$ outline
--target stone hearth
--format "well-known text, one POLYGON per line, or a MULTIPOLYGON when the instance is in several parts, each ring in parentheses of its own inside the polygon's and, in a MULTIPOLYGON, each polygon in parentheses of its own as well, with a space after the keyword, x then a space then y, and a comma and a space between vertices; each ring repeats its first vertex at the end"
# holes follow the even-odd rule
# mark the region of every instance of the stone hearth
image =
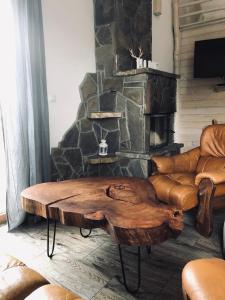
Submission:
POLYGON ((164 154, 168 155, 178 153, 181 145, 173 143, 173 115, 176 110, 176 75, 151 69, 135 69, 135 62, 129 53, 129 47, 136 51, 140 45, 144 52, 144 58, 151 59, 151 0, 95 0, 96 69, 96 73, 86 75, 80 86, 81 101, 75 122, 68 130, 57 148, 52 149, 52 180, 59 180, 91 176, 129 176, 146 177, 151 174, 151 164, 150 159, 153 154, 164 154), (151 130, 151 118, 153 114, 165 114, 169 116, 168 143, 165 147, 155 149, 150 142, 151 130), (109 155, 104 159, 98 157, 98 148, 101 138, 105 138, 109 146, 109 155))

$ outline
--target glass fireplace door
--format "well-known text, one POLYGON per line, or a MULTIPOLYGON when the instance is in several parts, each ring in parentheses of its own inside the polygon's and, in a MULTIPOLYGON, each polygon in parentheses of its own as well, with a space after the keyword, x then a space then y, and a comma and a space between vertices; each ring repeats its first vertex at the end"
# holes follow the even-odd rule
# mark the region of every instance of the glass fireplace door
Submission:
POLYGON ((159 148, 168 144, 169 140, 170 125, 169 118, 170 116, 167 114, 158 114, 154 115, 150 115, 150 148, 159 148))

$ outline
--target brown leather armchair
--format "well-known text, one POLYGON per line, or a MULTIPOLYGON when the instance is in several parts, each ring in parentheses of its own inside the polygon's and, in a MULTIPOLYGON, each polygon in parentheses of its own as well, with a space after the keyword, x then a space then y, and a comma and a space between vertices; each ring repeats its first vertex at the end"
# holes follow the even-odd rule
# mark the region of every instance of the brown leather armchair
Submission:
POLYGON ((184 268, 182 272, 182 285, 184 297, 185 300, 201 300, 205 299, 212 300, 225 300, 225 261, 221 259, 215 258, 206 258, 204 259, 199 259, 188 262, 184 268))
POLYGON ((213 226, 212 214, 213 208, 218 208, 225 207, 225 124, 217 124, 208 126, 203 130, 200 141, 200 146, 187 152, 170 157, 156 156, 152 158, 155 168, 154 175, 149 178, 155 189, 158 199, 162 201, 176 206, 184 211, 186 211, 198 205, 198 211, 196 219, 196 225, 198 230, 202 235, 207 236, 211 234, 213 226))

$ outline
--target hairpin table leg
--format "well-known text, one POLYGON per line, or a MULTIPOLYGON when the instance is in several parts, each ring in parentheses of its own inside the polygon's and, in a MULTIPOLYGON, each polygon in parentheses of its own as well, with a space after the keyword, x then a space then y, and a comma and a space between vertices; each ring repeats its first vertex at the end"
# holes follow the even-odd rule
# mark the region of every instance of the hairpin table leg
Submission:
POLYGON ((89 229, 89 233, 87 234, 83 234, 83 230, 82 232, 83 228, 80 228, 80 235, 84 238, 88 238, 90 235, 92 231, 92 229, 89 229))
POLYGON ((223 226, 223 230, 222 245, 222 251, 223 259, 225 259, 225 220, 223 226))
POLYGON ((146 246, 146 250, 148 255, 152 254, 151 253, 151 246, 146 246))
POLYGON ((121 267, 122 271, 123 279, 123 283, 127 291, 132 294, 136 294, 139 291, 141 283, 141 250, 139 245, 138 247, 138 278, 137 287, 134 289, 130 289, 127 284, 126 276, 125 271, 123 260, 122 254, 122 250, 120 244, 117 246, 119 247, 119 251, 121 267))
POLYGON ((49 249, 49 245, 50 233, 49 235, 50 229, 50 221, 51 220, 47 219, 47 256, 50 258, 52 258, 54 250, 55 244, 56 228, 56 221, 54 221, 54 226, 53 239, 51 253, 50 253, 49 249))

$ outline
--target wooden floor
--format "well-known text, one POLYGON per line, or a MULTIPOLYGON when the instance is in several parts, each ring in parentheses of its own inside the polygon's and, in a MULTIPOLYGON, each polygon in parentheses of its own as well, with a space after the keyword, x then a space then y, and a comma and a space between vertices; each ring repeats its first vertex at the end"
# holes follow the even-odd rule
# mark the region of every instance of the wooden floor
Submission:
MULTIPOLYGON (((185 219, 185 226, 184 230, 177 240, 170 240, 160 245, 153 246, 151 255, 149 257, 144 248, 142 252, 142 285, 140 291, 135 297, 127 293, 119 281, 121 272, 117 246, 105 232, 101 230, 94 230, 90 238, 86 239, 81 237, 77 228, 71 227, 59 226, 56 235, 57 242, 54 256, 51 260, 46 257, 46 225, 44 222, 33 225, 24 225, 8 234, 6 226, 0 226, 0 242, 1 252, 6 252, 18 257, 31 267, 38 271, 52 282, 65 286, 85 299, 104 300, 102 299, 113 300, 142 299, 147 300, 176 300, 182 299, 181 284, 181 272, 183 267, 189 260, 199 258, 216 256, 221 258, 220 239, 222 232, 222 224, 225 217, 225 210, 220 210, 215 217, 214 232, 211 238, 207 239, 198 234, 195 230, 193 226, 194 221, 193 214, 186 214, 185 219)), ((124 250, 126 262, 126 268, 130 275, 130 284, 134 287, 136 276, 136 249, 132 247, 125 247, 124 250)))

